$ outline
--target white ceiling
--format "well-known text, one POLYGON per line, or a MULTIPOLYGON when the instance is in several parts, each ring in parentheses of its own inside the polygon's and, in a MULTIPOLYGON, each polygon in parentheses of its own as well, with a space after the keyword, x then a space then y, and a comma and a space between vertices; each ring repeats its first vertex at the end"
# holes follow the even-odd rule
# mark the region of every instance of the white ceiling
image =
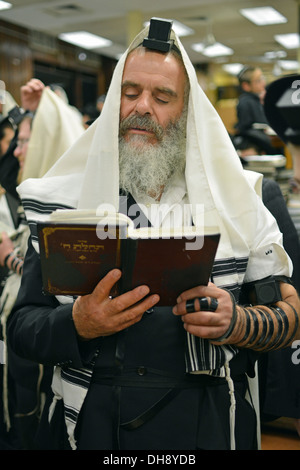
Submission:
MULTIPOLYGON (((211 22, 214 35, 217 41, 222 43, 234 50, 234 55, 227 58, 225 62, 256 63, 263 63, 265 52, 284 50, 274 39, 274 34, 298 33, 299 24, 298 5, 298 0, 258 0, 254 1, 242 0, 86 0, 54 0, 50 1, 40 0, 7 0, 14 5, 10 10, 0 11, 0 19, 15 23, 56 37, 58 33, 85 30, 109 39, 117 45, 113 51, 122 51, 126 48, 128 41, 128 20, 132 12, 139 12, 143 20, 148 21, 152 16, 174 19, 184 23, 196 32, 192 35, 181 39, 191 59, 194 64, 209 61, 205 57, 191 49, 191 44, 202 41, 207 32, 207 23, 211 22), (258 27, 253 24, 240 14, 239 9, 260 6, 272 6, 289 19, 287 23, 273 26, 258 27)), ((296 60, 298 56, 298 50, 286 50, 287 55, 286 59, 296 60)), ((112 54, 107 50, 97 51, 108 55, 112 54)))

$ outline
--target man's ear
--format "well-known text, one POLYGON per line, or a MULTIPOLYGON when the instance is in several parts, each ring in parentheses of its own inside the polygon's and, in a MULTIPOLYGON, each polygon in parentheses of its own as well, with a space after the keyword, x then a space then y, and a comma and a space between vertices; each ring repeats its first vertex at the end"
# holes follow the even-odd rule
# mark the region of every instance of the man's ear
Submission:
POLYGON ((249 83, 247 82, 242 82, 241 86, 242 90, 246 92, 250 92, 251 91, 251 87, 249 83))

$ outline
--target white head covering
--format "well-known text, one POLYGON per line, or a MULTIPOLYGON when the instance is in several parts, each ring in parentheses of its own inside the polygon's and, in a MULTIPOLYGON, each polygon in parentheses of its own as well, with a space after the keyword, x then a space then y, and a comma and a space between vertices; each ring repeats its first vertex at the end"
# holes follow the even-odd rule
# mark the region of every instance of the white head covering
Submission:
MULTIPOLYGON (((177 36, 172 30, 171 36, 181 53, 190 83, 190 90, 187 123, 186 164, 185 174, 188 194, 191 205, 194 224, 203 223, 203 212, 206 225, 219 226, 221 231, 221 241, 219 249, 219 257, 250 257, 249 266, 254 269, 247 272, 248 280, 265 277, 272 274, 289 274, 289 263, 281 245, 281 235, 272 216, 267 212, 248 179, 221 119, 199 85, 194 67, 177 36), (266 260, 265 252, 271 252, 266 260)), ((26 180, 19 188, 20 197, 36 199, 40 201, 61 203, 76 208, 96 209, 100 204, 112 204, 118 211, 119 201, 119 189, 118 140, 122 74, 128 53, 142 42, 147 35, 149 28, 145 28, 135 39, 117 64, 101 115, 40 180, 26 180)))
POLYGON ((72 110, 61 98, 48 88, 44 88, 41 99, 33 120, 31 134, 22 175, 22 182, 29 178, 41 178, 65 152, 83 133, 84 129, 77 117, 75 118, 72 110))
POLYGON ((7 91, 5 91, 4 94, 4 102, 2 106, 2 112, 3 116, 7 116, 9 112, 10 111, 16 106, 18 106, 17 102, 15 100, 11 94, 7 91))

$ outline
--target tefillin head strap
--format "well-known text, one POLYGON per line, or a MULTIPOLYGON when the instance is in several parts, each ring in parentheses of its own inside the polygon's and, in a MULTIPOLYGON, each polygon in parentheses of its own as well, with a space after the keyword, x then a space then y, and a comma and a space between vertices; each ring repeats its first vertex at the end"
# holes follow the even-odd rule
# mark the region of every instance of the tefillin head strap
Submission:
POLYGON ((179 49, 175 46, 174 41, 170 39, 173 21, 157 18, 152 18, 150 21, 150 26, 148 36, 149 37, 144 39, 142 44, 145 48, 153 50, 160 52, 166 53, 173 49, 180 53, 179 49))

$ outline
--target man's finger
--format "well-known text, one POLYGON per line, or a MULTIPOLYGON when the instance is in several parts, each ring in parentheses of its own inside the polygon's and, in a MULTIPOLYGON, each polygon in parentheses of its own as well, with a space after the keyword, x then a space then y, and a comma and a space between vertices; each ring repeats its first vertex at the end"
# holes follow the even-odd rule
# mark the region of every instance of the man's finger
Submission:
MULTIPOLYGON (((127 309, 122 310, 122 314, 123 315, 119 316, 120 321, 119 328, 123 329, 127 328, 137 322, 147 310, 151 309, 159 300, 159 295, 154 294, 141 301, 139 300, 133 304, 131 303, 127 309)), ((122 309, 123 305, 123 301, 122 304, 120 303, 118 308, 122 309)), ((118 297, 111 302, 111 307, 114 301, 118 300, 118 297)))
MULTIPOLYGON (((131 291, 116 297, 110 304, 111 312, 118 312, 129 308, 136 303, 142 300, 145 296, 149 294, 149 288, 146 286, 139 286, 131 291)), ((122 273, 119 269, 114 269, 107 274, 97 285, 92 293, 94 298, 97 302, 101 302, 108 299, 115 284, 120 280, 122 273)))
POLYGON ((186 291, 181 294, 180 295, 177 300, 177 303, 184 302, 184 301, 199 297, 216 297, 220 289, 212 283, 211 283, 207 286, 198 286, 189 290, 186 291))
POLYGON ((117 312, 123 311, 132 308, 136 304, 143 300, 149 293, 150 291, 149 287, 142 285, 132 290, 114 298, 110 304, 110 306, 112 313, 117 312))
POLYGON ((109 271, 107 275, 103 278, 101 280, 96 286, 93 291, 92 294, 95 298, 97 300, 100 302, 108 298, 110 294, 112 289, 121 277, 122 273, 119 269, 114 269, 110 271, 109 271))

